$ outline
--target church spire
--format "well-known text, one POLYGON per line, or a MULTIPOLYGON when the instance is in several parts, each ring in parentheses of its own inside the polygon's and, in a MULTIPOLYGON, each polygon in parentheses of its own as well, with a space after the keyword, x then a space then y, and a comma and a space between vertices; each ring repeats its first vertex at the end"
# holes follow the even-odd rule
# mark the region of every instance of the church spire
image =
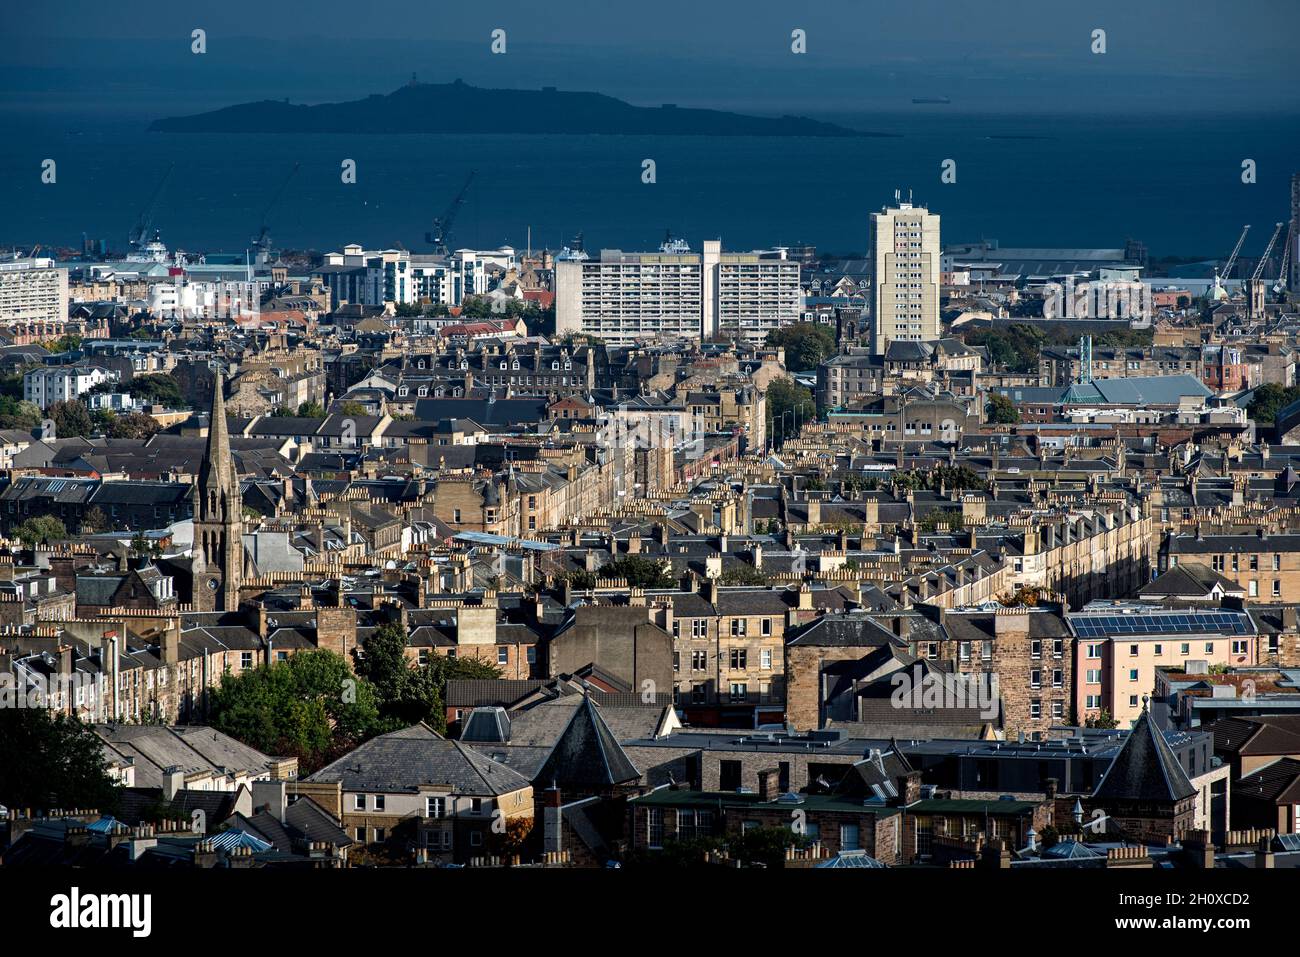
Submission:
POLYGON ((215 377, 206 448, 198 476, 201 496, 200 509, 201 517, 211 521, 221 520, 222 516, 214 506, 219 507, 221 499, 230 493, 234 484, 232 475, 234 467, 231 455, 228 431, 224 406, 222 373, 218 371, 215 377))
POLYGON ((218 370, 215 379, 206 447, 197 475, 193 569, 195 582, 193 597, 195 607, 201 611, 217 610, 232 611, 238 608, 240 583, 243 570, 242 507, 238 477, 232 456, 224 407, 222 374, 218 370))

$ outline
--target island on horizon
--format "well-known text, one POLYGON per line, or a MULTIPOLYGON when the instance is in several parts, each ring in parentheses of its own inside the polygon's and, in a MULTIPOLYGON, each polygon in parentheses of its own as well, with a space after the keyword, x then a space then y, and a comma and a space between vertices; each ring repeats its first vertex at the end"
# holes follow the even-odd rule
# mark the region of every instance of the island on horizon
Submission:
POLYGON ((373 94, 355 101, 306 105, 268 100, 240 104, 198 114, 156 120, 149 126, 150 131, 192 133, 463 133, 666 135, 725 135, 847 137, 891 135, 860 131, 830 123, 795 116, 765 117, 664 104, 659 107, 639 107, 600 93, 561 91, 552 86, 537 90, 480 88, 458 80, 446 84, 412 82, 388 94, 373 94))

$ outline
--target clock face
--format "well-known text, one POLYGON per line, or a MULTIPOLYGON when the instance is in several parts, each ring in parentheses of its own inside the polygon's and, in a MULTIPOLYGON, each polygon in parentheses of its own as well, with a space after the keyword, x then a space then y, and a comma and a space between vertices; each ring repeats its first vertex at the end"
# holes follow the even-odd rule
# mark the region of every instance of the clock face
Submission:
POLYGON ((219 587, 220 581, 216 578, 209 578, 206 583, 207 588, 212 591, 216 591, 219 587))

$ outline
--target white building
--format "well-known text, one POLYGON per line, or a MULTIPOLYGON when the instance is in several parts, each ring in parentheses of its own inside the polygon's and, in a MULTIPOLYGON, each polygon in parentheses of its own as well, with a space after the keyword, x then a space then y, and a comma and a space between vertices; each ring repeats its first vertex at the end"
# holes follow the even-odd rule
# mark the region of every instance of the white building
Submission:
POLYGON ((356 304, 370 306, 383 306, 413 303, 417 299, 416 285, 413 279, 411 253, 405 250, 366 251, 358 244, 349 244, 340 252, 326 253, 324 264, 313 274, 323 281, 330 291, 332 309, 344 304, 356 304))
POLYGON ((150 284, 147 307, 150 314, 162 318, 197 319, 239 319, 258 315, 260 308, 260 287, 258 282, 225 280, 217 281, 191 281, 182 277, 179 281, 150 284))
POLYGON ((929 341, 940 339, 939 303, 940 299, 940 217, 921 206, 901 202, 895 207, 887 207, 871 216, 868 258, 872 264, 873 314, 873 352, 883 355, 892 340, 929 341))
POLYGON ((557 334, 587 333, 615 345, 662 337, 734 337, 761 342, 770 330, 799 320, 802 303, 799 262, 788 258, 784 249, 743 253, 723 253, 720 240, 704 241, 702 253, 691 252, 682 244, 667 243, 658 253, 626 253, 619 250, 603 250, 598 259, 558 259, 555 263, 557 334))
POLYGON ((58 401, 70 401, 79 397, 101 383, 116 380, 117 374, 98 366, 69 365, 44 367, 30 371, 24 375, 24 400, 31 402, 43 409, 58 401))
POLYGON ((67 318, 68 302, 68 274, 66 269, 56 267, 54 259, 36 258, 0 262, 0 322, 17 321, 60 321, 67 318))

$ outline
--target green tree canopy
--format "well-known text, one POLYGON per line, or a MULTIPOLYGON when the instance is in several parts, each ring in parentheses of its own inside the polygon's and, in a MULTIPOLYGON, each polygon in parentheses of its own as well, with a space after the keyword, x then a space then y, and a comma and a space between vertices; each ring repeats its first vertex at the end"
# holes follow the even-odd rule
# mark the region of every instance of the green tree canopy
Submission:
POLYGON ((796 419, 800 427, 816 418, 816 404, 810 390, 797 384, 792 378, 782 376, 772 379, 766 393, 766 407, 768 423, 768 431, 774 446, 779 445, 790 435, 796 435, 798 431, 795 427, 796 419))
POLYGON ((323 649, 296 653, 283 661, 224 676, 212 696, 212 726, 254 748, 273 755, 297 756, 303 773, 309 773, 373 735, 387 729, 381 724, 377 694, 370 682, 352 673, 345 659, 330 651, 323 649))
POLYGON ((0 686, 0 803, 12 808, 29 808, 47 810, 55 808, 91 808, 106 812, 115 811, 117 792, 107 772, 101 741, 90 726, 76 718, 41 707, 19 707, 17 701, 4 701, 2 696, 14 694, 13 686, 0 686))
POLYGON ((999 393, 991 393, 985 408, 988 421, 995 424, 1016 424, 1020 422, 1020 414, 1013 401, 1006 396, 999 393))
POLYGON ((834 331, 828 325, 817 322, 799 322, 769 331, 766 341, 768 345, 785 349, 785 367, 791 372, 802 372, 815 370, 821 361, 838 350, 834 331))
POLYGON ((55 402, 47 408, 47 416, 54 422, 56 438, 86 437, 95 433, 95 427, 88 408, 82 401, 73 399, 55 402))
POLYGON ((68 533, 62 521, 51 515, 39 515, 28 519, 21 523, 16 530, 17 537, 23 542, 30 547, 68 538, 68 533))
POLYGON ((602 566, 598 573, 599 577, 608 578, 625 578, 631 587, 650 588, 672 588, 677 584, 671 574, 667 564, 659 560, 639 555, 625 555, 602 566))

